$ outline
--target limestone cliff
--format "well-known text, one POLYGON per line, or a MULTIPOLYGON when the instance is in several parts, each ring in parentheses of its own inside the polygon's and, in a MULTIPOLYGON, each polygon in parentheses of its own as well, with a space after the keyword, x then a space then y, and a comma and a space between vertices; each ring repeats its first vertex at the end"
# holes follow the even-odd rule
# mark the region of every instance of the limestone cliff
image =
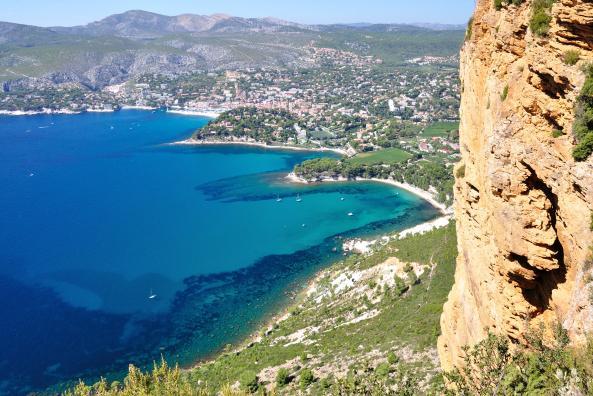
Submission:
POLYGON ((585 78, 580 66, 593 60, 593 0, 556 0, 550 11, 552 18, 549 34, 543 37, 535 35, 529 27, 532 0, 525 1, 520 5, 507 5, 496 11, 493 0, 478 0, 471 29, 461 54, 462 103, 461 108, 461 141, 462 161, 456 169, 455 202, 459 250, 455 282, 441 319, 442 335, 439 340, 439 351, 443 367, 447 370, 460 361, 462 346, 476 343, 485 337, 488 330, 509 335, 515 342, 523 342, 527 326, 543 321, 549 324, 559 322, 567 329, 573 342, 582 342, 585 334, 593 329, 593 310, 589 297, 593 289, 585 263, 592 243, 591 218, 593 207, 593 158, 576 164, 571 155, 575 142, 572 132, 575 103, 585 78), (577 65, 566 65, 563 55, 569 50, 579 50, 581 59, 577 65), (564 131, 564 135, 555 138, 552 131, 564 131))

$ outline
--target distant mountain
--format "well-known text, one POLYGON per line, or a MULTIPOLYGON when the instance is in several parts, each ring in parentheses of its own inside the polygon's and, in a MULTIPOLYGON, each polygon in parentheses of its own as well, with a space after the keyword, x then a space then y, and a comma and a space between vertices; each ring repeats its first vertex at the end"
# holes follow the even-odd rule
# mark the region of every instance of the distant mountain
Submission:
POLYGON ((68 27, 55 27, 50 29, 56 32, 71 34, 79 34, 97 36, 115 36, 140 39, 160 37, 168 34, 181 33, 222 32, 273 32, 290 28, 306 29, 306 26, 272 18, 245 18, 235 17, 223 14, 216 14, 208 16, 189 14, 174 16, 167 16, 139 10, 134 10, 110 16, 99 21, 82 26, 68 27))
POLYGON ((424 23, 414 23, 413 26, 417 26, 418 27, 437 31, 456 30, 461 30, 465 31, 467 26, 462 24, 446 24, 424 23))
POLYGON ((463 31, 441 30, 419 26, 386 24, 321 25, 309 26, 273 18, 243 18, 220 14, 206 16, 189 14, 170 16, 135 10, 111 16, 83 26, 48 28, 0 22, 0 85, 5 90, 71 83, 94 89, 101 89, 107 85, 118 84, 140 75, 148 73, 171 75, 196 71, 227 70, 268 67, 310 67, 307 48, 311 45, 350 51, 366 56, 371 55, 382 59, 388 64, 401 63, 410 58, 426 55, 448 56, 457 53, 463 37, 463 31))
POLYGON ((465 25, 439 24, 424 23, 404 24, 386 24, 366 23, 362 23, 339 24, 327 25, 321 25, 316 28, 323 30, 342 29, 350 29, 377 32, 411 31, 416 29, 421 30, 444 31, 452 31, 465 30, 465 25))

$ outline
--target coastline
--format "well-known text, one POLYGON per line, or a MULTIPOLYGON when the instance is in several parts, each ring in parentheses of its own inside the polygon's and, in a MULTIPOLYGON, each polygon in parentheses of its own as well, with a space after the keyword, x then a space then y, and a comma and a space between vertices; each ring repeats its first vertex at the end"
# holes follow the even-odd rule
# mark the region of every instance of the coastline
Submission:
MULTIPOLYGON (((318 270, 307 281, 305 286, 299 289, 288 304, 274 313, 270 313, 268 317, 262 320, 261 325, 240 341, 236 343, 233 349, 226 352, 238 354, 261 342, 264 335, 268 335, 271 332, 281 323, 290 317, 292 309, 300 305, 316 288, 321 281, 325 278, 327 273, 335 270, 335 266, 341 262, 341 260, 336 260, 326 267, 318 270)), ((435 219, 410 227, 390 235, 378 236, 374 239, 370 240, 354 239, 350 241, 364 241, 371 247, 385 239, 389 240, 400 239, 428 232, 434 230, 446 227, 453 218, 453 213, 441 215, 435 219)), ((220 351, 201 359, 197 359, 191 364, 184 368, 184 370, 190 370, 200 366, 212 363, 225 352, 220 351)), ((369 252, 362 252, 352 249, 351 252, 359 254, 365 254, 369 252)))
POLYGON ((303 151, 318 152, 334 152, 343 156, 348 156, 348 153, 343 149, 323 147, 314 147, 310 148, 297 146, 285 145, 268 145, 264 143, 244 141, 201 141, 189 138, 191 139, 170 143, 171 145, 210 146, 223 146, 228 145, 257 147, 266 149, 277 150, 303 151))
POLYGON ((83 113, 83 111, 76 111, 65 109, 55 110, 49 109, 45 109, 41 111, 26 111, 18 110, 16 111, 0 110, 0 115, 11 116, 22 116, 43 115, 61 114, 64 115, 74 115, 83 113))
POLYGON ((190 116, 197 116, 204 117, 212 119, 217 119, 222 113, 222 112, 211 110, 213 111, 202 111, 186 109, 167 109, 167 113, 183 115, 190 116))
MULTIPOLYGON (((156 107, 129 105, 123 105, 118 109, 88 108, 81 110, 60 109, 56 110, 52 109, 46 109, 38 111, 28 110, 30 111, 18 110, 13 111, 7 110, 0 110, 0 115, 11 116, 22 116, 45 115, 51 115, 55 114, 66 115, 72 115, 88 113, 112 113, 121 110, 131 110, 154 111, 160 109, 156 107)), ((221 112, 213 111, 198 111, 182 109, 167 109, 168 114, 169 113, 190 116, 197 116, 215 119, 220 116, 221 112)))
MULTIPOLYGON (((454 219, 454 213, 451 207, 447 208, 444 204, 437 202, 431 193, 406 183, 400 183, 393 180, 370 178, 358 178, 353 181, 368 181, 386 184, 408 191, 427 201, 439 211, 441 215, 432 220, 409 227, 395 233, 368 239, 355 238, 350 240, 345 240, 342 246, 344 253, 348 251, 359 254, 367 254, 372 253, 372 247, 376 244, 386 240, 402 239, 412 236, 422 234, 445 227, 454 219), (357 243, 361 243, 365 246, 363 250, 357 250, 357 243), (353 249, 344 249, 349 242, 353 245, 353 249)), ((268 334, 282 322, 290 317, 292 308, 299 305, 315 288, 324 277, 330 271, 341 261, 337 260, 325 268, 319 270, 306 282, 306 286, 300 289, 287 305, 275 313, 270 313, 269 317, 263 320, 261 325, 232 348, 232 353, 239 353, 262 341, 264 335, 268 334)), ((185 369, 190 370, 201 365, 212 363, 223 353, 219 352, 202 359, 198 359, 185 369)), ((301 178, 291 172, 285 177, 290 183, 312 184, 306 180, 301 178)), ((324 179, 318 182, 343 182, 352 181, 343 177, 336 179, 324 179)), ((182 144, 193 145, 198 144, 214 145, 218 143, 198 143, 185 141, 172 144, 182 144)), ((247 145, 262 145, 257 143, 251 144, 246 142, 247 145)), ((239 144, 229 142, 221 144, 239 144)), ((271 149, 276 147, 263 145, 271 149)), ((301 150, 303 148, 295 148, 301 150)))
POLYGON ((156 107, 146 106, 128 105, 124 105, 119 108, 122 110, 144 110, 151 111, 158 110, 158 108, 156 107))
POLYGON ((440 211, 443 216, 449 216, 453 214, 453 210, 452 207, 447 207, 445 204, 438 202, 430 192, 421 189, 415 186, 405 183, 398 182, 391 179, 363 178, 349 179, 344 177, 334 178, 324 178, 318 181, 312 182, 306 180, 298 176, 294 172, 290 172, 286 177, 289 182, 302 184, 306 184, 332 182, 348 182, 346 181, 374 182, 386 184, 405 190, 423 199, 428 202, 434 207, 440 211))

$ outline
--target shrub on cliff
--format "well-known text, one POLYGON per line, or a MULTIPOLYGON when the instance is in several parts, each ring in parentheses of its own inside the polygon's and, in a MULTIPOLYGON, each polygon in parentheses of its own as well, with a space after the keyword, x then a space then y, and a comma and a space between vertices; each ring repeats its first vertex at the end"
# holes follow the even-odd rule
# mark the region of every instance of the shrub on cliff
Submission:
POLYGON ((242 373, 239 380, 242 389, 248 392, 253 393, 257 392, 259 385, 259 380, 256 373, 249 370, 242 373))
POLYGON ((466 348, 463 367, 445 374, 451 386, 449 394, 481 395, 486 394, 496 395, 541 394, 590 394, 593 389, 593 369, 590 364, 593 353, 593 343, 578 351, 568 346, 569 341, 566 332, 560 326, 556 326, 554 341, 544 342, 541 329, 526 336, 529 348, 517 347, 513 351, 510 347, 510 340, 504 337, 491 334, 483 341, 471 348, 466 348))
POLYGON ((279 388, 280 388, 288 384, 291 380, 290 375, 288 369, 284 368, 280 368, 277 373, 276 378, 276 383, 279 388))
POLYGON ((569 50, 564 52, 563 57, 564 63, 571 66, 575 65, 580 59, 580 51, 576 50, 569 50))
MULTIPOLYGON (((118 381, 110 384, 104 379, 89 387, 81 381, 75 388, 64 393, 65 396, 122 396, 135 395, 156 396, 165 395, 188 396, 204 396, 209 395, 207 391, 192 386, 185 376, 184 377, 178 367, 170 368, 163 359, 160 364, 155 364, 153 370, 145 373, 130 364, 128 376, 125 379, 122 386, 118 381)), ((241 393, 222 393, 226 395, 244 395, 241 393)))
POLYGON ((471 39, 473 30, 474 17, 472 16, 469 20, 467 26, 465 38, 466 41, 471 39))
POLYGON ((534 0, 532 4, 532 12, 530 22, 530 28, 533 33, 538 36, 544 36, 548 33, 552 19, 550 12, 555 0, 534 0))
POLYGON ((497 10, 500 10, 504 6, 512 4, 515 5, 519 5, 523 3, 525 1, 523 0, 494 0, 494 5, 497 10))
POLYGON ((299 382, 301 389, 305 389, 314 382, 315 379, 313 374, 311 370, 307 368, 306 368, 301 371, 300 378, 299 382))
POLYGON ((577 101, 575 120, 573 127, 573 132, 578 144, 573 151, 573 156, 576 161, 586 161, 593 152, 593 66, 589 65, 584 68, 586 75, 586 80, 577 101))

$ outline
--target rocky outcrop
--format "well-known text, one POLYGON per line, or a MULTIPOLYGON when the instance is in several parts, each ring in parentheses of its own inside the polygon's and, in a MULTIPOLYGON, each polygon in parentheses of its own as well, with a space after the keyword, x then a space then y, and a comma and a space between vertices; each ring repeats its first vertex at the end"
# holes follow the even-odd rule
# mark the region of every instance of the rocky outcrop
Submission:
POLYGON ((461 64, 462 95, 460 132, 462 160, 458 167, 455 189, 459 254, 454 285, 441 318, 442 335, 439 340, 439 352, 444 370, 461 362, 462 346, 478 343, 491 331, 508 335, 515 342, 522 343, 528 328, 542 322, 548 325, 560 323, 567 329, 574 343, 583 342, 586 334, 593 329, 593 311, 589 297, 592 289, 586 263, 592 243, 591 216, 593 209, 593 159, 575 164, 571 154, 575 142, 572 133, 575 102, 586 77, 579 66, 593 60, 593 3, 589 0, 557 0, 551 9, 552 21, 548 37, 538 37, 529 30, 532 0, 519 5, 508 5, 497 11, 492 0, 478 0, 470 36, 462 49, 461 64), (577 65, 567 65, 562 58, 567 50, 579 50, 582 58, 577 65))

